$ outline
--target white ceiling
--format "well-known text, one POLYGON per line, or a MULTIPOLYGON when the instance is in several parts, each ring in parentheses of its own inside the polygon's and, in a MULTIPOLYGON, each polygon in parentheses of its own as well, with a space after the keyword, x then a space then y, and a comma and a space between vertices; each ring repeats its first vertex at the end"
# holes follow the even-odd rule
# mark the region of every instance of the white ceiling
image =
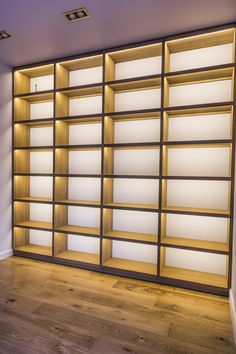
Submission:
POLYGON ((236 21, 236 0, 82 0, 0 0, 0 29, 6 29, 14 35, 13 39, 0 41, 0 61, 12 66, 16 66, 80 53, 159 37, 232 22, 236 21), (83 6, 91 12, 91 18, 77 22, 70 23, 63 18, 62 13, 83 6))

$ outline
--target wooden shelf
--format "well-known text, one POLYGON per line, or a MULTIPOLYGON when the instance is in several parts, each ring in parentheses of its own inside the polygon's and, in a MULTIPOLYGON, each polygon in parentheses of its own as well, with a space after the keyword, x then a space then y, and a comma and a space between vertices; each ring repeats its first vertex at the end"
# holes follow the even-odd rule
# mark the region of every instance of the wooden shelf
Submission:
POLYGON ((103 59, 102 55, 96 55, 94 56, 81 58, 79 59, 64 61, 56 64, 56 87, 57 89, 61 88, 70 87, 77 85, 86 84, 97 82, 102 82, 102 73, 103 59), (81 75, 83 72, 83 78, 81 82, 81 75), (85 72, 88 78, 86 81, 85 72), (93 70, 97 68, 99 70, 93 70))
POLYGON ((76 261, 78 262, 87 263, 99 265, 100 264, 100 260, 99 256, 94 254, 88 253, 79 252, 75 251, 66 250, 56 255, 57 258, 61 258, 62 259, 76 261))
MULTIPOLYGON (((123 93, 134 93, 140 91, 160 89, 161 85, 161 78, 150 78, 141 80, 129 81, 124 81, 117 83, 111 83, 105 87, 105 112, 107 113, 123 111, 127 111, 130 107, 122 106, 122 109, 117 109, 116 104, 116 95, 123 93)), ((158 98, 156 98, 155 106, 142 106, 141 108, 146 109, 150 108, 152 109, 156 108, 156 109, 160 107, 160 102, 158 105, 158 98)), ((140 109, 139 107, 136 109, 140 109)), ((131 110, 132 112, 132 107, 131 110)))
POLYGON ((47 230, 51 230, 52 228, 52 223, 48 222, 43 222, 28 220, 29 221, 15 222, 15 224, 13 225, 17 226, 29 228, 43 229, 47 230))
POLYGON ((87 227, 71 225, 64 225, 60 226, 55 226, 56 231, 60 231, 70 233, 70 232, 73 233, 83 234, 90 235, 100 235, 100 228, 91 227, 87 227))
POLYGON ((29 244, 27 245, 26 245, 15 248, 15 251, 19 251, 24 252, 35 254, 48 256, 52 256, 52 248, 47 246, 42 246, 30 244, 29 244))
POLYGON ((15 124, 14 127, 14 147, 17 148, 33 148, 31 149, 37 148, 37 145, 44 146, 54 145, 53 144, 53 123, 50 121, 43 122, 37 123, 31 123, 31 122, 26 124, 20 123, 15 124), (36 142, 31 140, 36 137, 38 137, 37 138, 36 142))
MULTIPOLYGON (((201 49, 201 55, 204 59, 203 53, 203 49, 207 49, 218 46, 221 46, 225 44, 232 44, 232 48, 233 46, 235 33, 234 29, 225 29, 227 30, 218 31, 210 33, 203 34, 190 36, 190 37, 174 39, 166 42, 165 55, 165 70, 168 72, 173 70, 171 65, 172 63, 172 54, 187 52, 192 51, 193 56, 197 54, 197 50, 201 49)), ((215 51, 210 53, 212 57, 212 61, 206 64, 202 58, 203 65, 202 66, 206 65, 211 66, 209 65, 225 64, 225 61, 221 62, 222 61, 216 59, 217 54, 215 51)), ((233 54, 229 60, 229 61, 233 62, 233 54)), ((185 60, 190 60, 190 63, 192 57, 188 59, 185 55, 185 60)), ((194 69, 194 66, 189 66, 194 69)), ((224 49, 218 49, 222 51, 224 49)), ((206 56, 206 50, 205 53, 206 56)))
POLYGON ((166 207, 162 207, 162 211, 173 212, 171 211, 176 212, 198 214, 204 214, 215 215, 224 216, 228 216, 230 215, 230 211, 228 210, 210 209, 204 208, 196 208, 184 207, 168 206, 164 206, 166 207))
POLYGON ((34 79, 38 79, 40 80, 34 80, 34 84, 37 86, 33 87, 39 91, 53 89, 53 83, 54 65, 52 64, 48 64, 50 65, 46 65, 34 67, 22 70, 16 71, 14 73, 14 93, 15 95, 24 94, 32 92, 32 85, 31 81, 34 77, 34 79), (41 82, 40 79, 44 79, 49 76, 50 74, 49 81, 50 82, 41 82))
POLYGON ((108 81, 135 76, 143 76, 160 73, 161 71, 161 67, 162 43, 156 43, 150 45, 137 47, 120 51, 111 52, 107 54, 105 58, 106 62, 106 67, 105 80, 108 81), (132 73, 130 73, 131 65, 132 67, 132 73))
POLYGON ((102 235, 116 239, 124 239, 136 241, 142 241, 146 242, 155 243, 157 242, 157 235, 151 234, 147 234, 132 232, 123 231, 115 230, 110 230, 102 235))
POLYGON ((69 199, 61 200, 57 199, 56 201, 59 205, 60 203, 63 204, 72 204, 79 205, 83 205, 87 206, 85 205, 91 206, 91 205, 95 206, 99 206, 102 204, 98 201, 81 200, 69 199))
MULTIPOLYGON (((56 93, 56 117, 58 118, 62 117, 78 115, 95 114, 101 114, 102 112, 102 104, 100 107, 96 112, 92 111, 85 111, 81 112, 81 111, 75 113, 70 110, 70 104, 72 100, 79 99, 86 99, 97 96, 102 96, 102 87, 100 84, 99 86, 93 85, 87 85, 89 86, 80 87, 80 88, 64 90, 56 93)), ((91 109, 91 105, 90 103, 90 107, 91 109)))
POLYGON ((181 269, 173 267, 167 267, 165 266, 161 272, 161 277, 173 278, 185 281, 194 282, 207 285, 218 287, 226 288, 227 286, 227 277, 225 276, 202 272, 184 269, 181 269))
POLYGON ((34 197, 28 196, 30 197, 15 197, 15 200, 25 202, 34 202, 43 203, 45 202, 52 203, 53 199, 52 198, 40 197, 34 197))
POLYGON ((229 289, 227 281, 231 261, 233 187, 234 179, 233 152, 235 141, 233 128, 235 99, 233 93, 235 70, 235 25, 179 36, 81 55, 14 69, 13 128, 13 215, 13 249, 25 256, 46 259, 64 264, 78 265, 88 269, 98 269, 103 272, 129 275, 137 278, 221 294, 229 289), (217 225, 222 225, 218 232, 217 225))
POLYGON ((121 203, 111 202, 109 203, 104 203, 105 208, 106 207, 117 208, 115 207, 120 208, 143 209, 150 209, 156 211, 158 210, 158 206, 157 205, 149 204, 141 204, 125 203, 121 203))
POLYGON ((157 267, 155 264, 151 264, 143 262, 128 260, 121 259, 117 258, 111 258, 103 264, 103 266, 108 267, 125 270, 133 272, 155 275, 157 274, 157 267))
POLYGON ((227 243, 219 242, 215 242, 200 240, 190 239, 186 238, 176 237, 167 236, 162 239, 162 244, 170 245, 187 247, 191 248, 195 248, 208 250, 217 251, 228 252, 229 247, 227 243))
POLYGON ((50 102, 52 105, 53 103, 53 92, 48 93, 34 94, 33 94, 16 98, 14 98, 14 121, 17 122, 26 121, 24 120, 44 119, 42 120, 53 118, 53 113, 51 108, 50 111, 51 112, 47 112, 47 116, 42 116, 46 114, 45 113, 44 111, 36 117, 32 118, 31 113, 31 108, 34 104, 38 104, 50 102))

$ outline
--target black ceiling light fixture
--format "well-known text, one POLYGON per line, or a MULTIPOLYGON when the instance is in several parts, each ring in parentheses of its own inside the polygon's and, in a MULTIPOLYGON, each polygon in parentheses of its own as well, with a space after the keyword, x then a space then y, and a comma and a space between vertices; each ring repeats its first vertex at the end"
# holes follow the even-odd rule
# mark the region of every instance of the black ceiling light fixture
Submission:
POLYGON ((63 14, 66 18, 67 20, 71 22, 74 21, 79 20, 90 17, 90 15, 87 9, 83 8, 79 8, 79 9, 72 10, 64 13, 63 14))
POLYGON ((9 32, 5 30, 1 30, 0 33, 0 40, 8 39, 12 37, 12 36, 9 32))

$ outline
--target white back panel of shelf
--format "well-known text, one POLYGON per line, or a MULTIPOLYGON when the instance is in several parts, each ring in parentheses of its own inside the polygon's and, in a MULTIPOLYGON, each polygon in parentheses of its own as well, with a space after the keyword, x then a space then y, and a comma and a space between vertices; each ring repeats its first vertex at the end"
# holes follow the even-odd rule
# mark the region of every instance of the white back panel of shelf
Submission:
POLYGON ((167 214, 167 219, 166 232, 167 236, 193 239, 194 240, 200 240, 218 242, 227 242, 228 226, 228 221, 226 218, 206 217, 189 215, 173 214, 167 214))
POLYGON ((159 191, 159 180, 153 180, 131 179, 118 179, 114 179, 113 196, 113 201, 119 203, 123 203, 146 204, 151 204, 158 205, 159 191))
POLYGON ((45 246, 52 247, 52 233, 47 231, 35 230, 30 230, 29 233, 29 243, 35 245, 45 246))
POLYGON ((101 187, 101 182, 99 178, 80 178, 72 177, 74 178, 69 178, 68 191, 68 193, 69 199, 82 200, 99 201, 100 199, 101 187))
POLYGON ((123 92, 115 94, 115 111, 127 111, 132 110, 147 109, 158 108, 160 107, 161 99, 161 91, 158 87, 157 89, 153 89, 141 90, 129 92, 123 92))
POLYGON ((48 222, 52 222, 52 205, 46 204, 45 203, 42 208, 42 205, 43 204, 34 203, 30 203, 30 220, 33 221, 48 222))
POLYGON ((222 102, 229 102, 232 98, 232 80, 222 80, 218 81, 201 83, 175 86, 169 88, 169 106, 176 106, 213 103, 222 102))
POLYGON ((44 102, 36 103, 31 103, 30 106, 30 119, 35 119, 48 118, 52 118, 53 116, 53 108, 54 106, 52 101, 48 101, 44 102))
POLYGON ((157 213, 138 211, 123 210, 119 210, 113 209, 113 229, 123 231, 143 233, 150 234, 157 234, 158 230, 158 215, 157 213))
POLYGON ((229 176, 230 172, 230 149, 227 147, 205 148, 198 147, 194 148, 170 148, 168 151, 168 175, 191 176, 229 176))
POLYGON ((143 59, 133 60, 130 61, 117 63, 115 66, 115 74, 116 80, 124 79, 128 78, 145 76, 159 74, 161 73, 161 68, 162 60, 161 56, 157 56, 159 57, 152 57, 143 59))
POLYGON ((69 76, 69 86, 73 87, 74 86, 84 85, 88 84, 97 83, 101 83, 102 81, 102 77, 103 73, 102 66, 98 67, 95 67, 83 69, 76 70, 70 71, 69 76))
POLYGON ((100 174, 101 172, 101 151, 94 150, 88 151, 84 150, 86 151, 70 151, 69 154, 69 173, 71 173, 100 174))
POLYGON ((90 227, 99 227, 100 225, 100 209, 96 208, 80 207, 68 206, 68 221, 69 225, 81 226, 90 227))
POLYGON ((101 144, 101 133, 102 135, 101 128, 101 123, 94 123, 92 124, 82 124, 74 125, 74 124, 69 126, 69 144, 73 145, 82 144, 101 144))
POLYGON ((31 128, 30 131, 30 146, 48 146, 53 145, 53 127, 38 127, 36 128, 31 128))
POLYGON ((170 71, 178 71, 210 66, 225 64, 233 62, 233 43, 228 43, 230 44, 226 44, 215 46, 187 51, 180 52, 171 54, 170 57, 170 71))
POLYGON ((227 259, 225 255, 201 252, 196 251, 184 250, 172 248, 166 248, 166 266, 168 266, 198 271, 205 272, 222 275, 226 275, 227 271, 227 259))
POLYGON ((30 154, 30 172, 33 173, 52 173, 53 171, 53 152, 37 152, 31 151, 30 154))
POLYGON ((54 75, 44 75, 46 76, 35 77, 30 79, 30 92, 36 92, 48 90, 52 90, 54 86, 54 75))
POLYGON ((169 180, 167 188, 167 204, 170 206, 188 207, 199 208, 206 208, 215 209, 228 210, 229 194, 229 183, 226 181, 203 181, 173 180, 169 180))
POLYGON ((160 119, 144 119, 146 120, 126 121, 115 121, 114 134, 114 143, 122 143, 145 142, 156 142, 160 141, 160 119))
POLYGON ((102 98, 101 94, 96 96, 76 98, 74 98, 69 100, 69 115, 72 116, 80 115, 93 114, 101 113, 102 111, 102 98))
POLYGON ((112 257, 143 262, 151 263, 156 264, 157 262, 157 247, 155 246, 142 244, 138 244, 125 242, 117 241, 113 241, 112 244, 112 257))
POLYGON ((100 240, 97 238, 88 237, 69 234, 68 235, 68 250, 80 252, 89 253, 98 255, 100 252, 100 240))
POLYGON ((159 175, 159 149, 132 149, 128 150, 114 150, 114 174, 141 175, 159 175))
POLYGON ((174 118, 169 119, 168 131, 169 139, 170 141, 199 140, 207 140, 226 139, 230 139, 231 119, 230 113, 226 113, 224 114, 217 114, 205 115, 189 116, 174 118))
POLYGON ((53 179, 52 177, 30 176, 30 196, 33 197, 52 198, 53 184, 53 179))

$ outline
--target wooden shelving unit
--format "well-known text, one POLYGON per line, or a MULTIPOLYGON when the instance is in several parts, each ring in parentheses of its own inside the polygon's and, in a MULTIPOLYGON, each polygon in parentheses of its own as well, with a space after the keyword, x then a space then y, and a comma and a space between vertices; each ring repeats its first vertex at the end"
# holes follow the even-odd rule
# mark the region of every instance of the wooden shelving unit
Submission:
POLYGON ((235 162, 235 26, 227 26, 205 31, 155 40, 130 46, 116 48, 69 58, 14 69, 13 166, 13 248, 16 255, 40 259, 90 269, 224 295, 228 294, 231 282, 235 162))

